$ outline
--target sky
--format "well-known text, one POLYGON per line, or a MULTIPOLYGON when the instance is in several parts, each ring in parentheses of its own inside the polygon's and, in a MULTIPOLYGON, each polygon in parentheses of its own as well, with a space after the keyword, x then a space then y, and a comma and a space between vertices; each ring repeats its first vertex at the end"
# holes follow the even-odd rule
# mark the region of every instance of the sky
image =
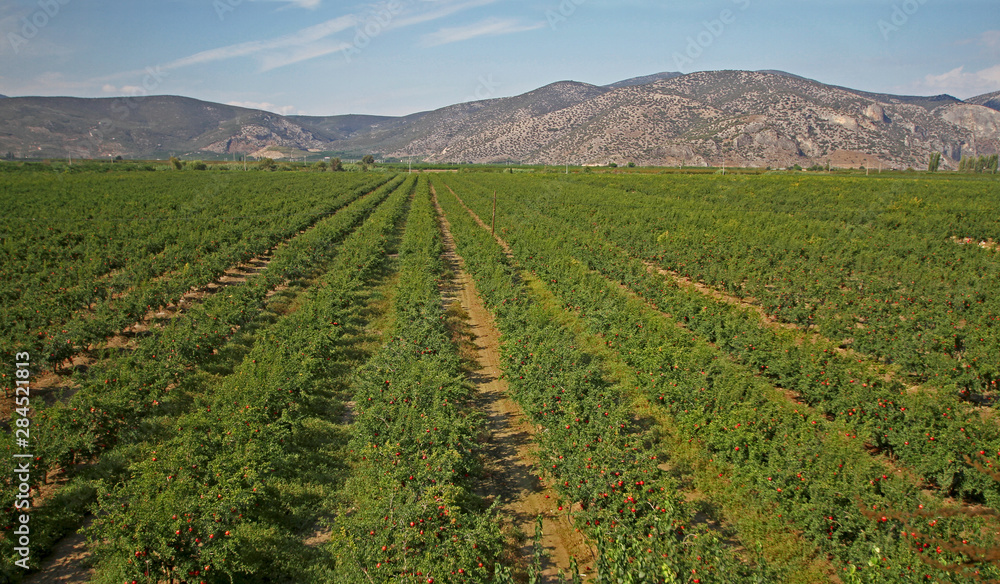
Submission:
POLYGON ((601 85, 662 71, 690 72, 722 69, 781 70, 829 83, 867 91, 914 95, 950 94, 963 99, 1000 89, 1000 17, 995 0, 712 0, 677 2, 642 0, 392 0, 370 3, 323 0, 4 0, 0 7, 0 94, 93 97, 177 95, 289 114, 321 115, 360 114, 403 115, 473 100, 517 95, 557 81, 571 80, 601 85))

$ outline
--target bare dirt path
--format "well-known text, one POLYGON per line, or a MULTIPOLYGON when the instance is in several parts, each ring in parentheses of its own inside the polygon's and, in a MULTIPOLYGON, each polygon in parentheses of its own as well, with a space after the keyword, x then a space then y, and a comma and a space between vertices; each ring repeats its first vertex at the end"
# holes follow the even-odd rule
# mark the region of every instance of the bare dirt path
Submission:
MULTIPOLYGON (((85 584, 91 581, 94 574, 93 570, 84 565, 90 556, 86 543, 86 536, 76 531, 61 540, 53 549, 49 557, 42 565, 41 570, 28 576, 24 580, 24 584, 85 584)), ((88 519, 82 529, 90 525, 92 519, 88 519)))
MULTIPOLYGON (((477 389, 476 405, 487 415, 489 427, 488 441, 485 445, 487 482, 480 491, 481 496, 500 500, 500 514, 526 536, 521 543, 519 571, 523 571, 532 558, 532 541, 537 516, 543 516, 542 544, 547 556, 542 563, 542 582, 562 582, 558 579, 559 571, 568 574, 571 557, 575 557, 582 572, 593 566, 596 556, 581 532, 575 528, 567 515, 559 511, 556 493, 541 482, 533 469, 532 447, 534 430, 520 406, 507 397, 509 388, 502 376, 500 353, 500 334, 490 313, 479 298, 475 283, 465 270, 462 258, 457 255, 449 224, 438 205, 438 212, 443 228, 446 261, 455 276, 445 293, 445 302, 459 303, 467 315, 468 333, 474 344, 472 353, 476 369, 469 376, 477 389)), ((436 206, 436 193, 432 189, 436 206)))

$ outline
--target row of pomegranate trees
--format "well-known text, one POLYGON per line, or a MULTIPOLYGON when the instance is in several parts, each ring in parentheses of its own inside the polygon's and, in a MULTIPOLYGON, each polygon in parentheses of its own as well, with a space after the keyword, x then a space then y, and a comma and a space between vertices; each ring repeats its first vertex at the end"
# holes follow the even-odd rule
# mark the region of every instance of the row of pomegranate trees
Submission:
MULTIPOLYGON (((849 342, 852 348, 874 356, 908 374, 948 391, 961 390, 965 394, 996 393, 1000 372, 995 350, 1000 343, 1000 296, 995 275, 1000 269, 1000 257, 993 248, 958 243, 996 240, 1000 233, 995 210, 1000 203, 994 181, 867 181, 855 179, 761 177, 720 180, 690 177, 667 181, 654 177, 628 176, 609 179, 579 178, 583 185, 559 185, 572 204, 553 206, 552 213, 573 220, 585 215, 606 236, 636 255, 735 295, 754 297, 767 312, 784 321, 819 329, 828 338, 849 342), (616 209, 591 206, 615 199, 616 209)), ((552 188, 555 181, 527 179, 532 190, 552 188)))
MULTIPOLYGON (((538 273, 558 294, 569 309, 578 311, 593 331, 635 369, 643 391, 669 411, 682 435, 705 449, 706 456, 730 465, 731 480, 747 493, 775 512, 845 567, 866 566, 865 577, 877 581, 912 581, 915 575, 933 574, 945 581, 962 581, 968 574, 957 576, 923 565, 913 551, 914 545, 892 513, 913 513, 918 505, 940 503, 920 492, 917 484, 898 475, 889 465, 866 454, 857 424, 849 418, 829 420, 818 411, 791 403, 758 378, 755 371, 721 358, 719 349, 677 327, 674 322, 624 292, 588 266, 598 254, 592 235, 550 220, 527 203, 514 203, 515 194, 507 191, 505 213, 497 222, 521 261, 538 273), (859 505, 878 515, 873 520, 859 510, 859 505), (868 563, 876 547, 880 557, 872 566, 868 563)), ((960 519, 943 512, 931 521, 930 534, 945 541, 953 536, 987 546, 994 542, 978 531, 982 518, 960 519)), ((645 268, 610 250, 608 262, 595 262, 615 274, 606 264, 620 262, 634 279, 646 274, 645 268)), ((491 203, 485 189, 466 183, 467 202, 482 213, 491 203)), ((969 559, 946 550, 935 558, 945 565, 969 559)), ((896 403, 869 404, 884 419, 896 403)), ((704 298, 697 310, 706 319, 714 313, 704 298)), ((649 300, 662 303, 669 290, 662 290, 649 300)), ((930 434, 921 437, 922 442, 938 442, 930 434)), ((678 317, 689 321, 681 304, 678 317)), ((920 537, 932 537, 925 530, 920 537)))
POLYGON ((569 237, 567 243, 575 257, 648 300, 654 306, 677 319, 740 362, 778 386, 793 391, 827 417, 849 423, 853 432, 864 442, 903 462, 924 480, 957 497, 983 501, 995 509, 1000 507, 1000 486, 982 473, 974 472, 965 457, 974 457, 990 468, 1000 455, 1000 429, 959 399, 958 393, 911 391, 897 378, 887 381, 884 366, 838 351, 837 345, 821 337, 803 345, 796 333, 763 325, 757 312, 712 299, 696 291, 683 289, 649 271, 643 263, 597 233, 601 228, 581 229, 582 213, 575 221, 544 218, 529 209, 523 194, 516 207, 530 216, 530 221, 554 221, 553 228, 569 237))
POLYGON ((475 440, 483 425, 482 416, 471 409, 472 389, 463 378, 459 357, 445 325, 441 296, 438 286, 443 271, 441 238, 432 208, 427 180, 422 177, 417 185, 400 247, 398 279, 392 299, 390 336, 368 363, 353 374, 350 392, 355 405, 350 444, 351 473, 338 497, 343 508, 332 524, 333 537, 327 548, 334 561, 325 582, 492 582, 504 544, 496 516, 473 492, 481 454, 475 440))
MULTIPOLYGON (((269 267, 247 282, 235 285, 195 306, 149 336, 138 339, 134 349, 92 367, 87 373, 75 375, 76 391, 69 400, 45 407, 36 399, 32 431, 32 444, 36 459, 31 473, 37 487, 52 470, 63 474, 68 482, 56 490, 50 501, 32 513, 33 562, 62 534, 77 527, 94 495, 94 480, 103 478, 113 483, 124 476, 126 464, 144 444, 157 441, 163 432, 169 432, 175 418, 192 407, 192 396, 203 391, 204 379, 203 367, 213 363, 224 368, 230 358, 242 358, 239 348, 233 347, 233 333, 241 327, 266 327, 268 322, 261 318, 269 291, 291 278, 299 278, 329 264, 338 252, 337 246, 378 207, 402 181, 399 176, 369 196, 360 199, 277 250, 269 267)), ((11 487, 13 434, 3 433, 1 481, 5 488, 11 487)), ((13 509, 7 501, 0 515, 0 526, 6 534, 15 527, 13 509)), ((0 555, 12 556, 12 538, 0 538, 0 555)))
POLYGON ((364 289, 386 260, 388 238, 403 212, 413 183, 412 178, 400 187, 355 232, 343 240, 329 269, 316 283, 301 306, 259 334, 247 356, 231 375, 207 384, 188 411, 175 418, 171 434, 143 449, 141 458, 129 464, 124 481, 100 483, 94 513, 96 518, 88 533, 97 557, 98 582, 262 582, 280 579, 303 582, 322 564, 322 554, 306 545, 304 534, 324 513, 325 482, 336 479, 336 462, 328 459, 333 438, 328 420, 330 392, 339 382, 354 338, 363 332, 364 289))
POLYGON ((770 581, 777 576, 761 557, 753 565, 742 560, 733 549, 706 530, 704 525, 692 525, 694 510, 680 498, 678 481, 662 467, 667 462, 655 433, 642 429, 634 422, 631 401, 623 388, 609 382, 607 366, 600 358, 578 346, 578 339, 520 276, 489 232, 480 228, 446 188, 438 188, 438 198, 448 218, 458 248, 488 307, 493 311, 504 339, 502 347, 505 375, 511 388, 511 397, 518 402, 537 429, 536 438, 542 461, 538 479, 547 481, 560 493, 560 499, 552 502, 553 513, 570 513, 579 527, 595 541, 599 550, 596 566, 579 565, 603 582, 723 582, 770 581))
POLYGON ((56 367, 86 347, 140 320, 149 309, 175 302, 186 292, 215 280, 229 268, 262 253, 388 181, 388 175, 340 178, 320 182, 298 178, 291 184, 279 183, 267 177, 230 176, 223 184, 206 186, 200 177, 83 175, 64 178, 57 184, 48 176, 4 176, 14 194, 31 193, 15 206, 23 219, 14 223, 0 262, 0 301, 6 316, 0 326, 0 361, 9 366, 16 350, 44 356, 50 367, 56 367), (331 185, 341 196, 329 197, 331 185))

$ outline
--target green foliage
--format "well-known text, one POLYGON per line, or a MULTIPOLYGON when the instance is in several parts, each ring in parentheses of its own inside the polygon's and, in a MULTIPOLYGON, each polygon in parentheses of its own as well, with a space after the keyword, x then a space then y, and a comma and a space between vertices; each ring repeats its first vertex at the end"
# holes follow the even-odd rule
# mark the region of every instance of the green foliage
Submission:
POLYGON ((344 167, 340 158, 332 158, 330 162, 330 170, 334 172, 340 172, 344 171, 344 167))
POLYGON ((182 170, 184 166, 183 162, 177 158, 172 156, 169 161, 174 168, 174 169, 178 170, 182 170))
MULTIPOLYGON (((790 199, 803 178, 750 180, 727 187, 702 177, 669 184, 653 177, 498 178, 445 178, 479 214, 487 212, 492 191, 499 190, 506 204, 497 226, 523 264, 551 287, 564 306, 575 307, 591 330, 636 371, 638 387, 668 411, 682 437, 696 443, 755 499, 773 506, 824 553, 832 554, 843 567, 863 567, 865 581, 909 582, 924 568, 908 543, 899 536, 900 521, 858 515, 857 500, 873 511, 910 511, 927 498, 915 484, 884 470, 883 462, 865 451, 870 444, 950 496, 983 502, 992 510, 1000 503, 1000 487, 961 462, 971 451, 1000 456, 1000 432, 960 399, 948 377, 990 392, 997 379, 995 364, 983 353, 998 344, 988 324, 995 313, 980 279, 996 259, 981 250, 961 246, 934 232, 935 213, 963 209, 966 228, 989 225, 993 202, 989 184, 971 183, 942 192, 939 183, 911 187, 901 193, 900 184, 864 186, 892 191, 892 198, 860 188, 852 195, 844 179, 820 179, 797 196, 809 197, 809 215, 781 217, 779 199, 791 209, 804 207, 790 199), (753 295, 769 313, 788 320, 791 306, 799 307, 792 322, 825 330, 845 311, 856 349, 892 352, 899 359, 911 346, 924 362, 915 370, 940 390, 914 393, 898 380, 887 381, 884 366, 861 355, 842 355, 836 341, 798 341, 799 335, 762 326, 760 314, 675 287, 649 272, 644 259, 731 294, 753 295), (938 350, 954 354, 945 360, 928 360, 934 349, 918 347, 936 321, 948 333, 938 350), (886 302, 892 293, 876 286, 889 279, 908 282, 906 297, 886 302), (854 214, 873 197, 882 196, 883 218, 854 214), (912 266, 885 258, 913 256, 890 246, 921 246, 912 266), (865 564, 876 546, 892 571, 865 564), (794 391, 811 409, 789 402, 772 385, 794 391), (976 331, 976 336, 958 334, 955 311, 976 331), (849 240, 865 233, 855 248, 835 236, 841 228, 849 240), (815 193, 833 188, 839 193, 826 202, 815 193), (848 286, 843 265, 852 265, 854 286, 848 286), (928 292, 940 281, 949 282, 943 294, 928 292), (854 325, 860 321, 875 332, 862 336, 854 325), (918 328, 911 338, 902 328, 910 323, 918 328), (758 216, 742 204, 769 210, 758 216), (629 299, 618 286, 630 288, 637 298, 629 299), (836 297, 830 306, 811 299, 836 297), (673 318, 696 336, 678 329, 673 318)), ((974 522, 957 519, 954 528, 977 534, 974 522)), ((935 568, 941 582, 963 581, 935 568)))
POLYGON ((939 169, 942 156, 940 152, 932 152, 930 156, 928 167, 928 171, 932 173, 936 173, 939 169))
MULTIPOLYGON (((162 487, 150 473, 150 482, 125 482, 124 476, 145 476, 156 447, 134 447, 157 439, 165 419, 172 424, 191 407, 190 393, 204 394, 198 368, 229 343, 235 331, 257 327, 269 291, 288 280, 309 274, 330 261, 337 243, 358 226, 400 181, 400 177, 362 200, 355 200, 391 177, 366 178, 345 176, 340 196, 330 197, 330 184, 314 185, 312 193, 300 182, 297 203, 311 210, 301 216, 282 216, 268 209, 269 203, 283 207, 288 201, 275 201, 254 191, 254 185, 273 194, 275 185, 249 179, 227 197, 245 209, 256 209, 258 213, 238 212, 213 200, 212 210, 196 213, 177 207, 188 220, 182 225, 186 233, 220 238, 213 243, 232 237, 233 249, 221 246, 219 250, 236 255, 214 257, 193 245, 199 238, 180 238, 168 231, 162 236, 181 245, 175 253, 190 252, 221 263, 217 274, 255 254, 285 237, 298 236, 275 251, 267 268, 250 281, 233 287, 194 306, 163 329, 154 328, 148 336, 138 338, 133 351, 94 366, 75 379, 76 391, 71 400, 48 407, 36 403, 37 456, 31 475, 37 480, 57 470, 70 478, 69 486, 57 491, 60 502, 32 512, 33 533, 56 534, 71 528, 82 519, 87 504, 62 498, 65 493, 95 493, 91 481, 95 472, 106 481, 98 488, 115 498, 116 489, 131 489, 123 496, 137 506, 162 487), (231 237, 221 230, 222 222, 203 226, 190 222, 191 215, 232 221, 234 215, 241 214, 260 223, 237 224, 231 237), (88 477, 88 471, 74 472, 76 465, 97 458, 101 462, 88 477), (305 234, 298 233, 314 223, 316 227, 305 234)), ((175 302, 201 278, 216 276, 187 268, 166 278, 150 277, 150 293, 169 281, 171 287, 161 288, 156 303, 175 302)), ((106 335, 125 327, 135 315, 121 317, 109 307, 79 320, 88 333, 106 335)), ((107 553, 115 564, 135 558, 119 556, 129 540, 118 540, 119 529, 110 525, 96 537, 119 551, 107 553)), ((186 444, 162 450, 164 460, 177 455, 204 456, 206 444, 186 444)), ((179 175, 167 184, 178 200, 152 200, 167 207, 197 198, 180 188, 179 175)), ((129 294, 140 316, 149 309, 147 291, 139 287, 129 294)), ((34 539, 33 557, 39 558, 54 537, 34 539)), ((2 483, 4 490, 11 488, 10 456, 4 458, 2 483)), ((165 223, 127 222, 127 226, 165 230, 165 223)), ((65 323, 70 351, 77 345, 73 323, 65 323)), ((121 222, 98 224, 87 221, 82 227, 121 229, 121 222)), ((0 525, 11 525, 13 509, 7 508, 0 513, 0 525)), ((0 554, 11 557, 11 539, 0 540, 0 554)), ((160 517, 158 510, 146 508, 135 517, 160 517)), ((109 179, 102 176, 99 184, 111 194, 109 179)), ((135 537, 151 537, 157 532, 147 525, 148 534, 135 533, 135 537)), ((132 182, 127 197, 135 200, 137 188, 132 182)), ((121 238, 129 243, 147 244, 143 239, 121 238)), ((12 435, 6 432, 2 446, 8 448, 12 435)), ((121 207, 122 202, 113 198, 104 204, 121 207)), ((80 272, 80 267, 68 262, 65 269, 80 272)), ((39 196, 36 204, 53 204, 39 196)), ((66 347, 64 336, 54 346, 66 347)), ((18 351, 31 345, 21 341, 18 351)), ((206 534, 210 523, 202 518, 206 534)), ((162 468, 152 464, 147 472, 162 468)), ((262 451, 271 460, 274 452, 262 451)), ((125 297, 113 300, 121 305, 125 297)))
POLYGON ((258 169, 265 171, 274 171, 278 169, 278 165, 273 159, 269 158, 262 158, 258 163, 258 169))
POLYGON ((963 157, 959 165, 959 171, 979 174, 984 173, 996 174, 998 167, 998 155, 995 154, 990 156, 968 157, 963 157))
POLYGON ((208 169, 207 164, 202 161, 193 161, 191 165, 192 170, 199 171, 203 171, 208 169))
MULTIPOLYGON (((764 566, 743 564, 720 547, 712 559, 702 556, 703 547, 684 545, 683 540, 703 537, 705 529, 691 526, 692 510, 679 501, 677 481, 658 466, 657 453, 662 455, 652 433, 647 434, 633 422, 632 405, 621 387, 611 384, 599 358, 580 348, 573 334, 536 300, 530 286, 526 286, 489 232, 476 225, 454 197, 441 195, 446 189, 438 186, 439 199, 449 219, 457 247, 506 340, 503 346, 505 376, 511 386, 511 395, 540 430, 536 435, 546 482, 558 489, 563 506, 573 506, 576 524, 599 543, 601 554, 595 569, 601 581, 660 582, 682 581, 696 569, 708 578, 724 575, 732 581, 747 581, 755 575, 766 581, 770 573, 764 566)), ((482 215, 487 194, 455 176, 441 177, 451 187, 459 191, 482 215)), ((527 262, 533 254, 514 245, 518 261, 527 262)), ((511 224, 505 220, 504 232, 509 236, 511 224)), ((548 246, 542 253, 552 259, 548 246)), ((607 314, 598 306, 596 315, 607 314)), ((537 271, 541 259, 530 268, 537 271)))

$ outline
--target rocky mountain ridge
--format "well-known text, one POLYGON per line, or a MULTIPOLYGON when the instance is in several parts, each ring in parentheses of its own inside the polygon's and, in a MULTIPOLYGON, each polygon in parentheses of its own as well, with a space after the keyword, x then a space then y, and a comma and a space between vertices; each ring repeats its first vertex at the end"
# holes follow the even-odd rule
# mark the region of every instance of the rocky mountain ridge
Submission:
POLYGON ((0 151, 23 157, 164 157, 170 154, 214 158, 247 154, 276 157, 297 151, 337 153, 352 157, 374 152, 384 158, 413 158, 436 162, 563 164, 599 164, 634 162, 641 165, 735 165, 780 167, 829 163, 836 166, 924 167, 931 152, 943 152, 943 168, 955 167, 962 156, 997 153, 1000 148, 1000 92, 963 101, 950 96, 892 96, 833 86, 782 72, 717 71, 686 74, 662 73, 600 86, 571 81, 557 82, 522 95, 464 103, 402 117, 351 115, 322 117, 289 116, 171 96, 107 99, 53 98, 7 98, 0 101, 0 151))

